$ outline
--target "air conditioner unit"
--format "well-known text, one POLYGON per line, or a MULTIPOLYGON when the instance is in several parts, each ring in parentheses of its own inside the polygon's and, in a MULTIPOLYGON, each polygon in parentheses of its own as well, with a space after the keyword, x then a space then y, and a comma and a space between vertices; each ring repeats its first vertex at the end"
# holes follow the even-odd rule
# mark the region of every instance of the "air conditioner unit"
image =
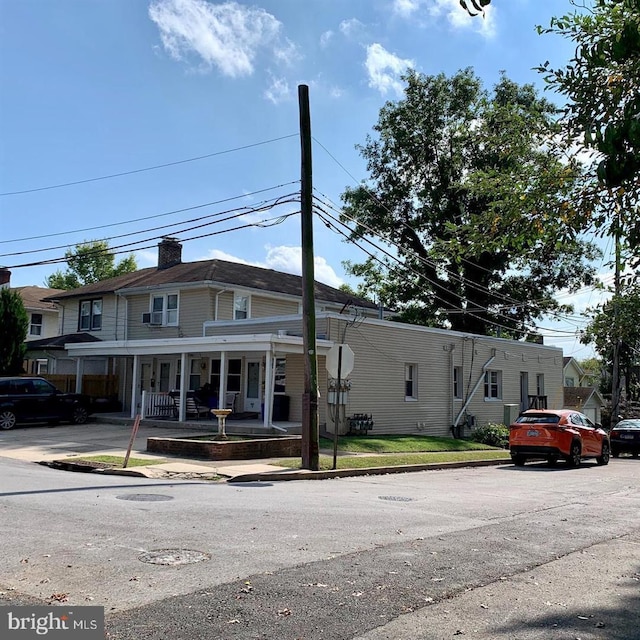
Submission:
POLYGON ((151 326, 157 326, 161 324, 161 322, 158 322, 158 318, 156 318, 152 317, 156 314, 148 313, 143 313, 142 316, 142 322, 143 324, 147 324, 151 326))

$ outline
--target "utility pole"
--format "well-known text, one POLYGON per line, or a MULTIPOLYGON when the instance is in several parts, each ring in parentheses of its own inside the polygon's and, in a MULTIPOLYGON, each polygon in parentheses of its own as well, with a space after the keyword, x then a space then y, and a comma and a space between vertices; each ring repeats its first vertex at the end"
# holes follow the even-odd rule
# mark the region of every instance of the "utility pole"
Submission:
POLYGON ((612 397, 611 428, 619 421, 620 409, 620 339, 619 312, 620 280, 620 264, 621 260, 620 251, 620 196, 617 196, 616 205, 615 242, 614 292, 613 305, 613 312, 614 316, 613 325, 613 347, 612 370, 612 397))
POLYGON ((311 133, 308 85, 298 85, 301 153, 301 227, 302 273, 303 339, 305 357, 303 402, 302 411, 302 468, 319 471, 319 435, 316 331, 314 274, 312 187, 312 166, 311 133))

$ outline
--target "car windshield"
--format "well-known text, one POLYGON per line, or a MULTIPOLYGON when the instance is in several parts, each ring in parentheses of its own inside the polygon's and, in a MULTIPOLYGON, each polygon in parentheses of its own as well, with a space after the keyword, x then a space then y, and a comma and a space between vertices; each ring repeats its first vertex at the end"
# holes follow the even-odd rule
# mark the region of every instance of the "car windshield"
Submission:
POLYGON ((615 425, 614 429, 640 430, 640 420, 623 420, 615 425))
POLYGON ((531 414, 519 416, 516 420, 516 423, 523 424, 556 424, 560 421, 560 416, 552 414, 531 414))

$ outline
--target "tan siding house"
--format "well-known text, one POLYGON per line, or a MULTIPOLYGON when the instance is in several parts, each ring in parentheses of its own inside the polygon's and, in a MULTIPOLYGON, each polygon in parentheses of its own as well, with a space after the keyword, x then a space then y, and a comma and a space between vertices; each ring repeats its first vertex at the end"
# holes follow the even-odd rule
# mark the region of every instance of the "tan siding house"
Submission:
MULTIPOLYGON (((181 398, 196 392, 214 407, 230 403, 235 414, 260 420, 266 428, 285 423, 289 426, 301 423, 305 373, 300 276, 217 260, 182 263, 180 244, 172 238, 160 242, 158 266, 54 296, 65 313, 64 330, 72 334, 93 321, 85 301, 101 300, 102 326, 85 331, 94 342, 68 344, 68 353, 80 363, 103 356, 114 361, 121 380, 120 398, 130 416, 146 411, 141 394, 179 393, 181 398)), ((348 432, 356 416, 371 416, 373 434, 420 433, 435 435, 468 435, 473 426, 504 421, 505 411, 516 412, 537 402, 560 408, 563 400, 562 351, 547 346, 415 326, 381 319, 377 305, 315 282, 316 350, 318 361, 319 418, 322 430, 348 432), (326 365, 338 344, 344 344, 354 353, 352 370, 342 377, 343 394, 335 393, 337 381, 329 377, 326 365)), ((181 421, 187 416, 181 404, 181 421)))

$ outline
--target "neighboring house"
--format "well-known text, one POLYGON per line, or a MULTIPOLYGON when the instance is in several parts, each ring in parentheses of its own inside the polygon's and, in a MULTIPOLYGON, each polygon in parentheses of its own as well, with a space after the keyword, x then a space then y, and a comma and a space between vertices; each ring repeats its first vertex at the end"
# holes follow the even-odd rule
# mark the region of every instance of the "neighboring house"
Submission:
POLYGON ((564 392, 564 401, 563 408, 576 410, 581 412, 588 416, 593 422, 601 422, 602 407, 605 402, 603 397, 597 389, 598 388, 588 385, 593 376, 584 371, 577 361, 572 357, 563 357, 563 364, 564 392))
MULTIPOLYGON (((27 313, 29 323, 26 337, 27 347, 35 341, 51 338, 59 335, 60 331, 59 322, 59 309, 56 303, 46 299, 61 293, 63 290, 32 286, 12 287, 12 291, 18 292, 27 313)), ((42 375, 50 372, 50 362, 46 354, 27 351, 24 368, 27 373, 42 375)))
POLYGON ((584 414, 588 417, 595 423, 601 423, 602 406, 604 405, 604 399, 598 390, 593 387, 573 387, 569 386, 564 388, 564 408, 576 410, 584 414))
MULTIPOLYGON (((71 337, 65 343, 66 357, 76 358, 79 390, 86 360, 104 358, 120 378, 120 401, 133 418, 141 410, 141 391, 155 394, 175 392, 181 397, 179 419, 185 420, 187 392, 206 388, 212 407, 232 393, 234 412, 261 417, 265 428, 279 421, 301 422, 305 373, 301 277, 271 270, 219 260, 182 263, 180 242, 166 237, 159 245, 158 265, 52 296, 62 309, 62 335, 71 337), (78 342, 78 335, 88 335, 100 341, 78 342)), ((552 347, 405 324, 384 319, 377 305, 316 281, 315 293, 320 425, 330 431, 347 432, 353 419, 367 415, 373 423, 372 433, 416 433, 450 436, 453 425, 462 433, 465 426, 504 421, 506 416, 532 405, 558 407, 563 403, 562 351, 552 347), (326 356, 335 344, 348 344, 354 354, 353 368, 341 385, 341 395, 326 369, 326 356)))

